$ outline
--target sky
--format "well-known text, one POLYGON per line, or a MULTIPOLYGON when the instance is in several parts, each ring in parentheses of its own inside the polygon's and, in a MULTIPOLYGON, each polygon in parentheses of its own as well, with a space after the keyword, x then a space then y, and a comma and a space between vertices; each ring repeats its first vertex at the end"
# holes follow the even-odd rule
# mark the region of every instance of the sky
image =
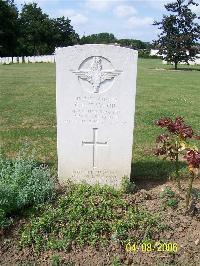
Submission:
MULTIPOLYGON (((148 42, 156 39, 159 32, 157 26, 153 26, 152 24, 154 20, 160 21, 165 11, 164 4, 172 1, 170 0, 97 0, 33 0, 35 1, 27 0, 14 0, 20 10, 22 3, 36 2, 41 9, 52 18, 64 16, 69 18, 71 20, 71 24, 80 36, 103 32, 113 33, 118 39, 126 38, 137 39, 148 42)), ((200 15, 200 4, 198 7, 194 6, 193 11, 199 15, 200 15)))

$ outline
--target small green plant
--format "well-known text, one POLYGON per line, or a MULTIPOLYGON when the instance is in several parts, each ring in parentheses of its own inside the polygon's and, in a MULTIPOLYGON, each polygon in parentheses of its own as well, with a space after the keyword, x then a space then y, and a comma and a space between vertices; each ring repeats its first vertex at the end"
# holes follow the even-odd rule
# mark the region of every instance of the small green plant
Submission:
POLYGON ((174 208, 177 207, 178 203, 178 200, 174 198, 170 199, 168 199, 167 204, 167 206, 172 207, 170 208, 174 208))
POLYGON ((50 205, 46 206, 46 210, 38 217, 32 219, 30 223, 23 228, 21 236, 21 246, 33 245, 37 251, 52 249, 55 250, 69 250, 73 243, 80 246, 85 245, 96 245, 101 244, 105 245, 110 239, 117 241, 123 244, 128 239, 135 236, 134 229, 139 231, 137 241, 141 241, 144 239, 151 238, 154 233, 164 229, 161 228, 162 220, 158 215, 154 215, 143 209, 139 209, 127 202, 123 198, 123 193, 110 187, 91 186, 84 184, 77 185, 71 184, 66 195, 62 196, 54 206, 50 205))
POLYGON ((178 199, 176 197, 175 193, 170 187, 166 187, 160 194, 160 198, 162 199, 162 208, 165 209, 167 207, 176 208, 178 204, 178 199))
POLYGON ((136 192, 137 188, 135 183, 132 181, 132 183, 126 175, 125 177, 123 177, 121 186, 122 188, 122 192, 127 194, 131 194, 136 192))
POLYGON ((9 218, 6 218, 10 215, 13 214, 27 206, 41 203, 52 198, 54 194, 54 182, 51 176, 50 169, 46 166, 42 165, 38 165, 34 160, 32 155, 28 155, 26 148, 20 152, 15 160, 11 160, 4 158, 0 153, 0 227, 4 227, 9 224, 9 218))
POLYGON ((61 263, 61 259, 59 255, 53 255, 52 258, 52 266, 61 266, 62 264, 61 263))
POLYGON ((121 266, 122 265, 120 261, 119 257, 114 257, 113 259, 112 266, 121 266))
POLYGON ((173 191, 172 190, 170 187, 166 187, 160 194, 160 198, 171 198, 175 196, 175 192, 173 191))

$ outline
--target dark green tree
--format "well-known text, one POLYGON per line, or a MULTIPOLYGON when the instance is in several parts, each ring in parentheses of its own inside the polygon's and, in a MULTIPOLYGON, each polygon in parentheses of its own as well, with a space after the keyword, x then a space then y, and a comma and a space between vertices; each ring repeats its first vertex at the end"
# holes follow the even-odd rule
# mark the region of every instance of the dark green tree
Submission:
POLYGON ((117 40, 113 34, 109 33, 97 33, 99 34, 94 34, 86 36, 83 36, 80 41, 82 45, 83 44, 102 44, 115 43, 117 40))
POLYGON ((146 42, 142 42, 141 40, 129 39, 121 39, 117 41, 121 46, 132 47, 130 48, 137 49, 148 49, 150 45, 150 44, 146 42))
POLYGON ((38 7, 36 3, 32 3, 30 4, 24 4, 21 11, 19 18, 20 28, 19 49, 21 54, 24 55, 36 55, 43 54, 47 51, 45 51, 46 45, 46 39, 50 33, 51 27, 51 23, 50 23, 48 15, 42 12, 42 8, 38 7))
POLYGON ((176 0, 176 1, 165 5, 166 10, 172 13, 168 16, 164 15, 161 22, 155 21, 153 25, 159 26, 158 28, 162 31, 158 36, 158 40, 154 41, 154 45, 159 49, 159 53, 163 55, 166 61, 173 62, 176 70, 179 62, 183 61, 187 63, 189 60, 193 60, 193 55, 189 53, 192 47, 195 43, 200 37, 200 27, 197 21, 199 18, 196 14, 191 11, 191 6, 199 6, 194 0, 176 0))
POLYGON ((9 0, 0 0, 0 56, 12 56, 15 54, 16 50, 17 43, 18 29, 18 12, 16 6, 15 6, 13 1, 9 0))
POLYGON ((80 43, 79 42, 79 36, 75 31, 70 23, 72 22, 67 18, 63 17, 62 17, 54 19, 51 21, 52 25, 52 31, 53 29, 52 35, 52 39, 51 44, 55 50, 55 47, 64 47, 76 44, 80 43))
POLYGON ((77 44, 79 40, 79 36, 75 32, 72 27, 70 23, 71 22, 68 18, 66 19, 63 17, 54 19, 50 19, 48 15, 44 13, 40 7, 39 8, 35 2, 31 4, 24 4, 21 12, 19 18, 20 25, 20 29, 19 48, 21 55, 37 55, 53 53, 55 51, 55 47, 62 47, 77 44))

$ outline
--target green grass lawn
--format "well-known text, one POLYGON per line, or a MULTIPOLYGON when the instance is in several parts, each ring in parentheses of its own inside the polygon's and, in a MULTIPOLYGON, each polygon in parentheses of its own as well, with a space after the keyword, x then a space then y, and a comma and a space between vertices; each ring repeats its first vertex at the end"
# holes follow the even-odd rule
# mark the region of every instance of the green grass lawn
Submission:
POLYGON ((25 141, 29 143, 30 148, 35 148, 37 151, 37 159, 42 162, 46 162, 56 165, 56 123, 55 88, 55 64, 28 64, 14 65, 0 65, 0 86, 1 102, 0 106, 1 118, 1 141, 3 152, 11 156, 15 155, 25 141))
MULTIPOLYGON (((10 265, 18 263, 40 261, 48 254, 48 261, 54 261, 53 265, 60 265, 61 260, 68 263, 62 265, 72 265, 66 256, 71 256, 74 262, 83 261, 80 256, 74 256, 74 249, 78 253, 89 246, 90 254, 93 247, 95 262, 99 260, 97 254, 99 249, 104 261, 103 265, 107 265, 116 257, 116 261, 122 261, 129 257, 136 259, 136 263, 143 260, 145 252, 138 256, 134 253, 128 255, 123 252, 126 243, 156 243, 160 241, 180 244, 188 241, 191 230, 195 230, 193 239, 188 242, 188 247, 179 253, 173 254, 173 262, 185 260, 184 254, 191 258, 191 249, 194 258, 198 248, 194 243, 198 230, 196 218, 190 219, 191 228, 186 222, 185 212, 180 194, 168 187, 159 195, 161 186, 153 191, 141 190, 136 191, 136 184, 127 183, 129 192, 133 189, 132 193, 128 194, 125 190, 117 191, 110 187, 68 184, 64 189, 54 191, 54 183, 52 177, 56 172, 57 165, 56 144, 55 68, 55 64, 42 64, 0 65, 0 93, 1 131, 0 140, 2 155, 14 159, 24 143, 28 143, 30 151, 35 148, 36 152, 34 159, 25 154, 14 161, 5 159, 0 155, 0 177, 3 177, 0 184, 0 233, 10 225, 18 222, 18 226, 9 229, 13 233, 0 243, 0 247, 3 251, 0 260, 10 265), (52 172, 37 163, 45 163, 50 165, 52 172), (188 229, 183 235, 177 231, 178 227, 188 229), (21 221, 16 219, 16 214, 21 221), (14 254, 20 254, 18 258, 14 254)), ((172 117, 183 116, 186 123, 192 125, 195 131, 200 132, 199 122, 200 118, 199 108, 200 96, 200 67, 194 68, 182 66, 182 70, 174 71, 171 66, 163 66, 161 60, 139 59, 138 68, 137 93, 133 152, 132 177, 149 179, 154 178, 163 180, 173 174, 174 168, 170 161, 162 161, 153 155, 156 136, 163 131, 155 125, 155 121, 161 117, 168 116, 172 117)), ((150 265, 159 265, 160 258, 156 254, 156 264, 149 258, 150 265)), ((121 265, 117 262, 111 265, 121 265)))
MULTIPOLYGON (((0 120, 1 132, 0 141, 2 149, 2 153, 10 157, 14 157, 21 147, 24 142, 28 142, 31 149, 36 148, 36 159, 40 162, 46 163, 55 168, 57 164, 56 147, 56 117, 55 94, 55 64, 22 64, 0 65, 0 110, 1 116, 0 120)), ((178 116, 183 116, 186 123, 192 125, 196 131, 200 131, 200 114, 199 110, 200 96, 200 67, 195 67, 197 70, 190 71, 194 68, 184 66, 178 71, 173 71, 171 66, 162 65, 162 61, 155 59, 140 59, 138 65, 136 108, 133 154, 133 176, 137 177, 152 178, 163 178, 168 176, 172 170, 169 162, 164 162, 154 157, 152 150, 155 145, 155 138, 162 131, 154 125, 154 121, 159 118, 165 116, 175 117, 178 116)))

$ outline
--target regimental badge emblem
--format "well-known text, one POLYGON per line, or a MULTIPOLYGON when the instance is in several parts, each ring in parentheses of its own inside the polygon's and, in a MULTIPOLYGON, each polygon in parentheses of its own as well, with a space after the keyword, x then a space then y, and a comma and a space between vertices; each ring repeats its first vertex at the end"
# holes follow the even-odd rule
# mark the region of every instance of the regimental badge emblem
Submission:
POLYGON ((114 69, 114 68, 109 60, 103 57, 97 56, 93 56, 95 57, 90 57, 84 60, 79 67, 80 68, 76 71, 72 70, 72 71, 78 78, 81 84, 84 89, 85 90, 91 93, 101 93, 107 91, 112 86, 114 79, 122 73, 122 71, 120 70, 114 69))

